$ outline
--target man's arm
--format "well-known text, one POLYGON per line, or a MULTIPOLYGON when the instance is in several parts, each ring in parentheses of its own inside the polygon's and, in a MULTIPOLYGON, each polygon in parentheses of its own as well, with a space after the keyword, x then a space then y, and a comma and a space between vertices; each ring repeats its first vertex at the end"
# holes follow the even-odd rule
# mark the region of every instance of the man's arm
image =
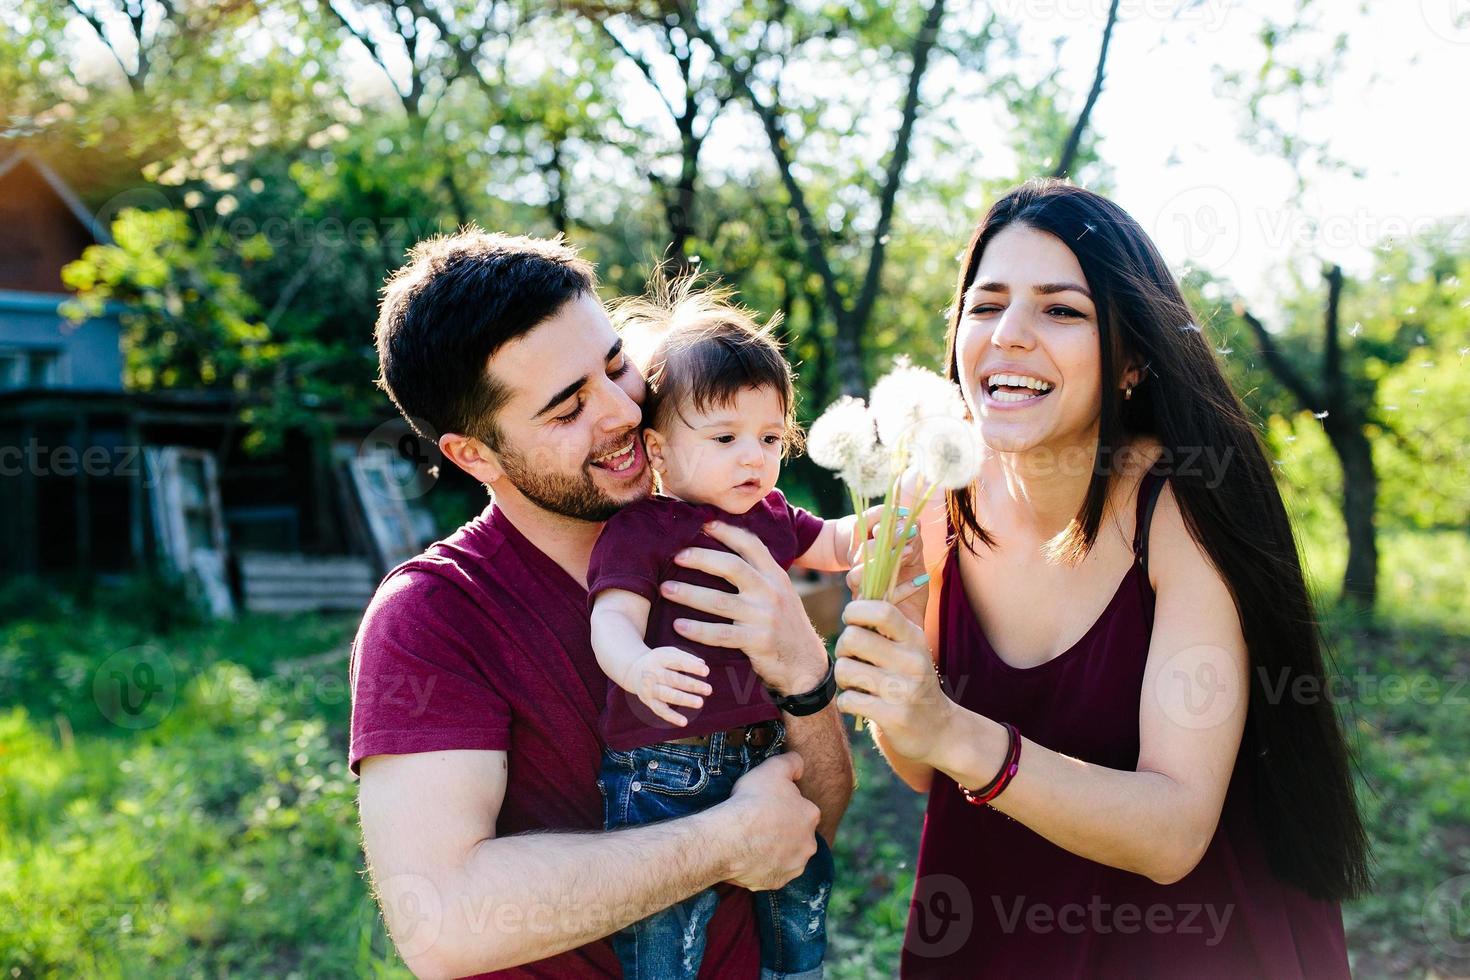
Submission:
MULTIPOLYGON (((686 549, 674 559, 683 567, 696 568, 730 581, 738 591, 733 593, 672 581, 661 582, 661 594, 669 599, 731 621, 727 625, 677 618, 674 629, 688 639, 719 647, 742 650, 765 685, 782 697, 807 692, 819 686, 831 665, 824 643, 813 629, 788 574, 773 559, 759 538, 744 530, 716 522, 705 526, 709 535, 732 549, 733 554, 705 549, 686 549)), ((830 705, 819 713, 799 719, 785 714, 790 747, 807 761, 800 787, 803 794, 821 809, 820 833, 831 843, 853 792, 854 778, 850 743, 836 710, 830 705)))
POLYGON ((361 763, 360 814, 368 862, 390 934, 409 968, 420 977, 459 977, 537 961, 586 944, 726 879, 751 890, 774 890, 799 874, 812 854, 819 813, 796 789, 803 770, 800 756, 789 754, 769 760, 738 781, 731 799, 695 816, 605 833, 548 832, 496 838, 495 829, 508 781, 505 752, 464 750, 365 758, 361 763))

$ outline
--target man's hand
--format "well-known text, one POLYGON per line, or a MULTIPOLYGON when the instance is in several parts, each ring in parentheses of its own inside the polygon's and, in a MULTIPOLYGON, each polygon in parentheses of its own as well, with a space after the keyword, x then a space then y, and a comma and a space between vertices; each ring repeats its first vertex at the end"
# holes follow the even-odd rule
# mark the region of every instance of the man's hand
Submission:
POLYGON ((726 625, 678 618, 673 625, 681 636, 700 643, 743 651, 766 686, 783 696, 805 693, 819 685, 829 669, 824 645, 812 627, 788 574, 777 564, 759 538, 744 530, 715 521, 705 526, 705 532, 733 550, 734 554, 699 548, 685 549, 674 558, 677 564, 723 578, 736 587, 735 594, 668 580, 661 584, 661 595, 670 600, 732 621, 726 625))
POLYGON ((774 890, 799 876, 816 850, 816 832, 820 815, 818 806, 804 798, 796 785, 804 770, 800 755, 787 752, 762 763, 737 781, 730 798, 716 807, 722 817, 729 813, 731 869, 729 881, 752 891, 774 890))
POLYGON ((703 660, 678 648, 665 646, 651 649, 636 659, 630 669, 625 688, 638 696, 641 702, 662 720, 681 727, 687 725, 687 718, 673 708, 681 706, 697 710, 702 707, 704 698, 712 693, 712 686, 698 678, 708 676, 709 667, 703 660))

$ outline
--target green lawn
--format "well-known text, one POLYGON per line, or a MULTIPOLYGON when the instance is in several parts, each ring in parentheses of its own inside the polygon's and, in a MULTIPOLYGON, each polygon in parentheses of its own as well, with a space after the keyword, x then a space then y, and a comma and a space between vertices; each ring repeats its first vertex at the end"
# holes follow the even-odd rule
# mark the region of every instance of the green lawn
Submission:
MULTIPOLYGON (((231 625, 180 620, 167 592, 152 582, 79 601, 13 585, 0 600, 0 817, 0 975, 406 976, 389 947, 361 876, 352 782, 345 769, 346 651, 355 624, 350 617, 245 618, 231 625), (119 676, 152 697, 119 700, 119 676)), ((1374 624, 1330 607, 1326 616, 1339 670, 1357 699, 1350 712, 1379 872, 1377 892, 1347 910, 1356 971, 1364 977, 1467 974, 1465 922, 1429 900, 1437 887, 1470 871, 1470 616, 1463 595, 1470 545, 1463 533, 1384 535, 1384 609, 1374 624)), ((860 787, 837 847, 839 882, 833 898, 831 974, 841 978, 890 974, 901 942, 923 801, 896 782, 865 744, 858 751, 860 787)), ((1311 542, 1316 570, 1330 577, 1340 558, 1330 537, 1311 542)))

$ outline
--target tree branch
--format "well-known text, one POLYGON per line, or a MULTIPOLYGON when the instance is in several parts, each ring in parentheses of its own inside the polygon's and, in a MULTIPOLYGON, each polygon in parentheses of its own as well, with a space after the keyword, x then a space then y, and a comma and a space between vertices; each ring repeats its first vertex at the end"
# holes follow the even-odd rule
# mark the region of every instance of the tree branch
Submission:
POLYGON ((599 20, 598 25, 606 35, 624 56, 640 70, 665 106, 671 118, 677 119, 680 114, 674 107, 658 84, 651 66, 646 59, 632 51, 617 35, 608 24, 606 20, 599 20))
POLYGON ((1102 90, 1109 47, 1114 27, 1118 18, 1120 0, 1112 0, 1106 21, 1091 89, 1065 144, 1052 176, 1059 178, 1068 176, 1080 147, 1083 136, 1089 123, 1091 114, 1102 90))
POLYGON ((1236 312, 1249 328, 1254 336, 1259 350, 1269 370, 1293 395, 1302 407, 1315 412, 1331 408, 1323 404, 1323 398, 1311 390, 1307 382, 1294 370, 1276 345, 1273 337, 1260 321, 1242 305, 1237 305, 1236 312))
POLYGON ((140 88, 140 84, 125 64, 120 55, 106 33, 104 24, 92 11, 84 7, 76 0, 69 0, 70 6, 81 16, 85 19, 112 56, 123 74, 130 88, 136 93, 140 88))
MULTIPOLYGON (((900 125, 896 134, 881 193, 879 216, 862 287, 853 312, 853 319, 860 326, 866 323, 876 300, 897 194, 902 181, 902 173, 910 154, 912 133, 918 113, 920 88, 944 13, 944 0, 933 0, 914 43, 911 59, 911 70, 900 125)), ((1114 0, 1115 9, 1119 0, 1114 0)))

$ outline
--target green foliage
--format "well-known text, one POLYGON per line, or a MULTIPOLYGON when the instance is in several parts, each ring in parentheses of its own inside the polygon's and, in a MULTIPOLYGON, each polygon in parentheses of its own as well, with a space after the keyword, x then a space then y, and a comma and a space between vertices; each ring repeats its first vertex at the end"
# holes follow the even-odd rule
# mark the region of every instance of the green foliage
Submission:
MULTIPOLYGON (((88 246, 82 257, 63 268, 63 283, 77 293, 67 315, 76 322, 100 315, 113 303, 124 329, 125 383, 138 390, 181 388, 221 388, 243 393, 249 389, 252 371, 269 357, 270 330, 259 318, 259 304, 242 286, 239 275, 226 270, 222 243, 217 235, 195 235, 188 214, 172 210, 145 211, 131 208, 121 211, 111 229, 115 244, 88 246)), ((270 248, 263 238, 256 236, 235 244, 242 262, 270 257, 270 248)))

